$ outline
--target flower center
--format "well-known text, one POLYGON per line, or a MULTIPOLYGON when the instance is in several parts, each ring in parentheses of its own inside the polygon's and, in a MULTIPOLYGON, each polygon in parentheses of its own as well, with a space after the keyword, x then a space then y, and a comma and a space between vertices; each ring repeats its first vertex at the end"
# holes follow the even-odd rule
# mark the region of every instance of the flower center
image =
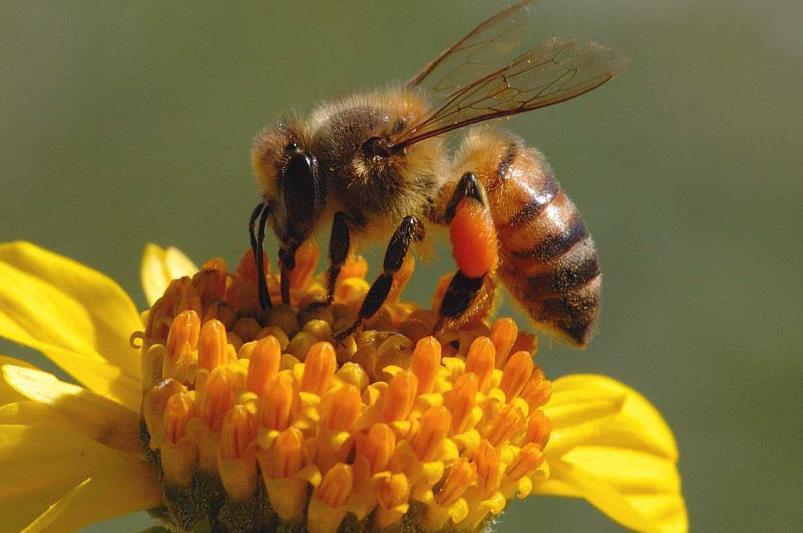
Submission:
MULTIPOLYGON (((162 469, 166 507, 162 516, 172 527, 187 530, 206 520, 216 530, 280 530, 306 527, 311 533, 377 530, 404 523, 418 531, 479 530, 504 508, 508 498, 529 494, 534 479, 547 476, 543 453, 550 431, 549 421, 540 408, 548 401, 552 386, 533 361, 535 337, 519 332, 513 320, 481 321, 437 339, 429 335, 438 315, 398 299, 413 268, 410 262, 394 284, 390 299, 363 330, 338 343, 332 335, 350 325, 368 288, 365 261, 352 256, 342 270, 332 307, 309 305, 324 299, 326 279, 314 275, 318 249, 310 246, 300 248, 291 284, 292 307, 276 305, 264 312, 259 307, 253 256, 248 252, 232 273, 221 259, 208 261, 194 277, 175 280, 148 312, 142 350, 144 385, 142 409, 143 442, 147 455, 162 469)), ((279 280, 269 272, 266 281, 277 302, 279 280)))

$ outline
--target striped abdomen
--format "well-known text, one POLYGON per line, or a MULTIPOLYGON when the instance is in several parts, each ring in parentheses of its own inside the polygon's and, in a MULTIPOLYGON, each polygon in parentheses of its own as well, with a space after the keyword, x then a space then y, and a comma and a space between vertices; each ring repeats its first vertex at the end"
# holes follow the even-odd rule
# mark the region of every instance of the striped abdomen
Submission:
POLYGON ((474 171, 485 187, 500 244, 500 265, 498 273, 511 293, 536 322, 575 344, 586 345, 598 313, 601 279, 594 242, 588 234, 577 209, 555 180, 550 166, 539 152, 525 147, 520 139, 513 135, 497 132, 470 135, 462 154, 461 167, 474 165, 474 171))

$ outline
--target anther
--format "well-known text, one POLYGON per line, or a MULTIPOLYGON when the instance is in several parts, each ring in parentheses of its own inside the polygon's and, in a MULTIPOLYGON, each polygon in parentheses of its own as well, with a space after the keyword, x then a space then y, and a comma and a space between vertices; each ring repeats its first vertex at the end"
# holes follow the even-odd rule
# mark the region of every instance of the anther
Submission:
POLYGON ((491 329, 491 338, 496 350, 496 368, 503 368, 507 358, 518 336, 518 328, 515 322, 509 318, 499 318, 494 323, 491 329))
POLYGON ((488 441, 495 447, 501 445, 517 432, 523 429, 525 417, 519 408, 508 403, 500 410, 495 419, 492 429, 487 435, 488 441))
POLYGON ((544 461, 544 455, 538 444, 532 442, 525 445, 506 469, 506 474, 511 480, 515 481, 535 471, 544 461))
POLYGON ((500 388, 505 394, 505 398, 509 402, 522 391, 530 379, 533 371, 534 365, 532 357, 528 352, 521 351, 514 353, 508 360, 504 367, 503 375, 500 384, 500 388))
POLYGON ((474 373, 478 379, 478 384, 480 392, 487 392, 490 386, 495 366, 495 349, 493 344, 488 337, 481 336, 476 338, 470 346, 466 360, 466 372, 474 373))
POLYGON ((442 406, 429 408, 424 414, 420 422, 420 429, 413 439, 411 444, 414 452, 421 462, 433 461, 448 433, 451 425, 451 416, 448 409, 442 406))
POLYGON ((376 423, 369 430, 367 434, 357 440, 356 452, 357 456, 364 457, 370 466, 371 475, 385 470, 391 458, 396 446, 396 438, 395 434, 389 426, 381 423, 376 423))
POLYGON ((543 451, 549 439, 551 431, 551 424, 548 417, 541 410, 535 410, 530 414, 527 431, 525 435, 524 442, 537 444, 543 451))
POLYGON ((333 508, 338 508, 345 505, 351 493, 353 484, 353 474, 351 466, 342 463, 338 463, 325 474, 321 483, 316 492, 316 496, 318 500, 333 508))
POLYGON ((430 336, 419 340, 413 352, 410 365, 410 369, 416 376, 418 380, 418 393, 421 394, 432 392, 437 379, 437 375, 441 360, 441 345, 435 338, 430 336))
POLYGON ((500 483, 502 476, 502 465, 498 452, 487 440, 483 440, 476 451, 473 460, 476 469, 479 486, 486 495, 496 490, 500 483))
POLYGON ((288 427, 293 404, 294 393, 292 384, 278 377, 272 379, 264 389, 261 394, 258 410, 261 424, 268 429, 282 431, 288 427))
POLYGON ((535 367, 533 371, 533 375, 519 395, 527 402, 532 410, 547 403, 551 397, 552 389, 551 381, 546 380, 540 368, 535 367))
POLYGON ((257 341, 250 355, 246 385, 248 390, 257 394, 261 394, 269 382, 278 374, 281 360, 281 348, 278 340, 272 336, 267 336, 257 341))
POLYGON ((452 466, 440 491, 436 497, 436 502, 440 505, 446 507, 450 506, 461 497, 466 490, 477 479, 477 473, 474 465, 465 458, 461 456, 452 466))
POLYGON ((168 356, 174 359, 185 353, 196 349, 198 345, 201 325, 199 316, 194 310, 186 310, 178 314, 174 319, 169 331, 166 345, 168 356))
POLYGON ((456 382, 453 389, 446 394, 445 403, 451 414, 452 418, 452 431, 457 434, 462 433, 468 430, 471 419, 472 411, 476 403, 476 397, 478 390, 478 378, 473 374, 463 374, 456 382))
POLYGON ((325 392, 331 379, 335 372, 337 367, 336 356, 333 346, 327 342, 319 342, 311 346, 306 356, 305 364, 300 387, 301 391, 314 393, 320 396, 325 392))
POLYGON ((285 478, 291 477, 300 471, 303 466, 303 436, 300 430, 296 428, 288 428, 280 433, 272 443, 266 454, 264 454, 264 460, 260 458, 260 466, 265 476, 270 479, 285 478))
POLYGON ((256 425, 253 415, 242 405, 236 405, 227 412, 223 419, 221 427, 220 448, 221 457, 227 460, 240 459, 244 456, 256 437, 256 425))
POLYGON ((191 396, 186 393, 180 392, 172 395, 168 400, 165 408, 164 423, 164 432, 166 439, 175 445, 187 435, 187 425, 193 414, 193 410, 194 404, 191 396))
POLYGON ((406 419, 412 407, 416 397, 418 381, 415 375, 408 371, 401 371, 394 376, 389 383, 382 400, 382 413, 384 421, 389 422, 406 419))
POLYGON ((354 385, 346 384, 334 390, 329 392, 324 396, 321 406, 322 420, 324 428, 331 431, 350 431, 354 426, 359 416, 362 407, 359 390, 354 385))
POLYGON ((227 363, 227 336, 225 327, 219 320, 213 319, 206 322, 202 327, 200 333, 200 340, 198 350, 199 363, 201 367, 211 371, 216 368, 227 363))
POLYGON ((206 382, 205 386, 199 399, 199 418, 206 423, 207 427, 214 431, 218 431, 222 422, 223 416, 234 405, 233 379, 226 367, 218 367, 211 372, 206 382))
POLYGON ((228 267, 223 259, 217 258, 206 262, 196 274, 192 277, 192 284, 196 291, 203 306, 207 306, 213 302, 222 299, 225 292, 228 267))

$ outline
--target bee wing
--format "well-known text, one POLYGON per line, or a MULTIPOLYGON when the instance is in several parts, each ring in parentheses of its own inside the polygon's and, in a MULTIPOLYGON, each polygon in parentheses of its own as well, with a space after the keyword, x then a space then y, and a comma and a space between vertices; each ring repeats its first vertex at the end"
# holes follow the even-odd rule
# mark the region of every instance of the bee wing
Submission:
POLYGON ((511 58, 517 54, 530 22, 529 9, 534 0, 527 0, 512 5, 483 22, 436 57, 407 82, 407 88, 424 87, 434 99, 440 99, 451 94, 471 81, 478 79, 490 71, 495 70, 505 62, 503 58, 511 58))
POLYGON ((525 27, 522 17, 530 1, 514 5, 483 23, 425 67, 407 84, 408 88, 431 86, 432 104, 428 112, 391 140, 393 147, 402 148, 428 138, 479 122, 516 114, 562 102, 586 93, 611 79, 627 65, 627 61, 619 52, 595 43, 580 45, 575 41, 555 37, 534 46, 511 59, 505 50, 513 51, 517 42, 516 29, 525 27), (495 68, 483 58, 495 58, 495 68))

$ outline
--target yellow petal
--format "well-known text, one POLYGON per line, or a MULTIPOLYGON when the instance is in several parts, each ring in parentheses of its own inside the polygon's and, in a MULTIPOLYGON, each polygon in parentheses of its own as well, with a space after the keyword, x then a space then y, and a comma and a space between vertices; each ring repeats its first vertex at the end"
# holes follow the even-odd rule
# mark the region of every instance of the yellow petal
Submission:
POLYGON ((141 265, 141 281, 148 305, 152 306, 158 298, 162 296, 171 280, 186 276, 191 276, 198 271, 197 266, 185 255, 178 249, 174 247, 163 248, 155 244, 149 243, 144 250, 141 265))
MULTIPOLYGON (((61 381, 51 374, 35 369, 5 364, 2 368, 3 380, 25 397, 47 407, 66 418, 67 422, 87 436, 98 443, 135 454, 141 451, 139 440, 139 415, 133 411, 78 386, 61 381)), ((26 423, 23 419, 19 423, 26 423)))
POLYGON ((73 507, 61 510, 52 525, 58 530, 71 530, 91 522, 142 509, 152 508, 161 504, 161 495, 156 470, 138 456, 105 447, 78 433, 53 424, 44 423, 33 426, 10 424, 0 425, 0 469, 3 473, 3 482, 0 486, 0 506, 2 510, 2 530, 19 530, 33 521, 59 499, 89 477, 93 481, 81 489, 79 494, 71 496, 73 507))
MULTIPOLYGON (((2 379, 0 379, 0 407, 6 404, 24 399, 24 396, 22 395, 2 379)), ((0 367, 6 364, 11 364, 28 368, 33 368, 33 366, 26 362, 12 357, 0 355, 0 367)))
POLYGON ((25 533, 43 531, 50 533, 71 532, 90 524, 139 511, 146 510, 162 505, 161 492, 150 479, 144 480, 127 479, 124 484, 109 476, 96 475, 83 481, 60 499, 25 529, 25 533))
MULTIPOLYGON (((113 280, 83 265, 28 243, 21 242, 0 245, 0 279, 4 280, 0 288, 0 335, 43 352, 60 366, 91 388, 104 388, 99 382, 114 379, 114 367, 118 368, 122 379, 139 379, 141 370, 137 351, 130 346, 129 337, 132 332, 143 328, 139 316, 129 297, 113 280)), ((115 388, 106 384, 106 390, 115 388)))
MULTIPOLYGON (((658 411, 642 396, 632 389, 608 377, 592 375, 573 375, 554 381, 555 397, 560 398, 555 407, 557 413, 572 411, 572 416, 553 419, 553 432, 545 451, 551 474, 548 481, 536 484, 533 492, 584 498, 617 522, 639 531, 682 532, 687 530, 687 517, 677 467, 677 449, 673 435, 658 411), (619 406, 618 412, 609 413, 600 407, 606 404, 619 406), (584 408, 587 417, 583 421, 584 408)), ((544 410, 551 417, 549 403, 544 410)))

